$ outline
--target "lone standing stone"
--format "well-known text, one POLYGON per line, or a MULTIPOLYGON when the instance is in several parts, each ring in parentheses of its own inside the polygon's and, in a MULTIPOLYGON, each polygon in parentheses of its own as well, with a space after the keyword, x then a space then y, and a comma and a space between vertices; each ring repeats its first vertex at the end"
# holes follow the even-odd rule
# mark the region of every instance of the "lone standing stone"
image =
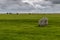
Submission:
POLYGON ((47 26, 48 24, 48 19, 45 17, 44 17, 38 21, 38 25, 41 26, 47 26))

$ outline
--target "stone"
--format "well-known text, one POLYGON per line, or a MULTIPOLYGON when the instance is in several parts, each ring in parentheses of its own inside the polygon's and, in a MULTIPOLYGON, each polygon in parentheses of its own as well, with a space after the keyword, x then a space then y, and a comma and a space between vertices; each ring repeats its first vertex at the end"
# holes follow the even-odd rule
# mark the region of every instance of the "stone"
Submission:
POLYGON ((41 26, 47 26, 48 24, 48 18, 46 17, 41 18, 38 22, 38 25, 41 26))

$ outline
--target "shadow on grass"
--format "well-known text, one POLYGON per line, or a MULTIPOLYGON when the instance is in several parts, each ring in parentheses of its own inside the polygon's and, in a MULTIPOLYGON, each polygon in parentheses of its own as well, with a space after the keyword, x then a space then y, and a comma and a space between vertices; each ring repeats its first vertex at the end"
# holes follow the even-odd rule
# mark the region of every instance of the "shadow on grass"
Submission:
POLYGON ((4 19, 0 19, 0 22, 34 22, 34 23, 38 21, 34 19, 18 19, 10 20, 4 19))

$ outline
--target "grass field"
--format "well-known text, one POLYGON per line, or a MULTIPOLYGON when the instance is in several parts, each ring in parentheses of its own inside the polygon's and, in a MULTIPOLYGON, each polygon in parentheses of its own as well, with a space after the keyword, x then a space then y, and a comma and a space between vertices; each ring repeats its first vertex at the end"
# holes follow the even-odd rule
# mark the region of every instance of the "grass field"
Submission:
POLYGON ((26 14, 22 14, 18 15, 14 14, 0 14, 0 40, 60 40, 60 14, 45 14, 47 15, 41 14, 30 14, 32 15, 26 14), (38 25, 38 20, 42 17, 45 16, 48 18, 49 22, 48 26, 44 27, 38 27, 37 23, 38 25))

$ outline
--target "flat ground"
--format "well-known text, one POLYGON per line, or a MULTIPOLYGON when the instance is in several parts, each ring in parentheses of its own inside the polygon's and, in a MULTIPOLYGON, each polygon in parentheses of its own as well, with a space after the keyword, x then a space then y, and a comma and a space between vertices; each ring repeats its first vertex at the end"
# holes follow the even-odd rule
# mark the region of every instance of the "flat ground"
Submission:
POLYGON ((20 15, 12 14, 0 14, 0 40, 60 40, 60 14, 45 14, 47 15, 43 14, 18 14, 20 15), (44 27, 38 27, 38 21, 41 17, 45 16, 48 18, 49 22, 48 26, 44 27))

